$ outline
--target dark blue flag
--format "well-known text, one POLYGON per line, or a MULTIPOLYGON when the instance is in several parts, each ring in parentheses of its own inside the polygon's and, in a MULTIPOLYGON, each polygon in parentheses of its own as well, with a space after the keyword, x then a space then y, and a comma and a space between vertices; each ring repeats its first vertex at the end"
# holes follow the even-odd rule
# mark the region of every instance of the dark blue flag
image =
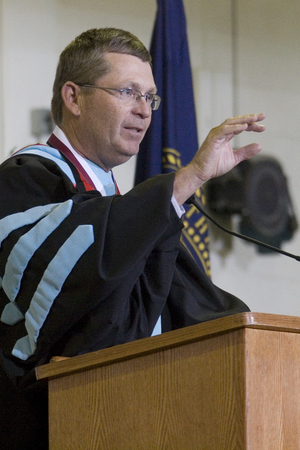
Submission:
MULTIPOLYGON (((198 143, 196 121, 191 72, 186 27, 185 15, 182 0, 158 0, 158 9, 152 39, 150 51, 152 58, 154 79, 162 102, 158 110, 153 112, 151 124, 141 145, 137 161, 135 185, 154 175, 174 171, 189 163, 198 149, 198 143)), ((208 247, 209 240, 206 219, 194 206, 186 207, 182 240, 193 256, 205 272, 210 276, 210 267, 208 247)), ((204 202, 203 192, 199 190, 196 194, 199 199, 204 202)))

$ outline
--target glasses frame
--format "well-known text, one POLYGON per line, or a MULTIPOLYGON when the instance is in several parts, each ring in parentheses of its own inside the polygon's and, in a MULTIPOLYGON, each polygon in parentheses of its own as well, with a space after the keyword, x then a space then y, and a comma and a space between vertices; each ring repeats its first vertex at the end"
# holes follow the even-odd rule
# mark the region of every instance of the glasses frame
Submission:
MULTIPOLYGON (((156 94, 148 94, 150 93, 142 94, 138 89, 132 88, 114 88, 97 86, 83 83, 74 83, 81 87, 89 88, 98 89, 106 91, 111 91, 118 92, 122 95, 125 90, 128 90, 132 92, 133 97, 136 102, 139 102, 141 98, 144 98, 147 104, 148 105, 149 105, 152 110, 157 110, 159 107, 161 101, 161 97, 156 94), (147 100, 147 96, 151 96, 152 100, 151 101, 147 100), (134 93, 136 92, 137 94, 134 93)), ((124 101, 124 97, 120 97, 120 101, 124 101)))

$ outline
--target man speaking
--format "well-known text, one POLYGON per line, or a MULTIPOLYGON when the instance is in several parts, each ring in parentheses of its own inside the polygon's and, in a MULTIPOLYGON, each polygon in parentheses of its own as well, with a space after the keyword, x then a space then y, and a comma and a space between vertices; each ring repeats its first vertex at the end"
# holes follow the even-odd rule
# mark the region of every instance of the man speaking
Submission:
POLYGON ((48 362, 55 355, 74 356, 150 336, 158 318, 162 316, 162 332, 248 310, 242 301, 216 287, 200 269, 180 242, 184 202, 208 180, 224 174, 242 161, 258 153, 262 147, 258 144, 251 144, 233 151, 230 142, 234 136, 245 131, 261 132, 265 127, 259 123, 265 114, 253 114, 229 118, 211 131, 189 164, 177 172, 154 177, 140 184, 124 195, 120 195, 112 173, 114 167, 124 163, 139 151, 139 146, 160 103, 152 73, 150 55, 142 43, 132 34, 121 29, 91 29, 77 37, 61 54, 53 87, 52 114, 56 126, 46 145, 33 145, 17 152, 0 166, 0 278, 0 324, 1 346, 0 355, 2 398, 10 400, 1 416, 6 441, 0 448, 47 449, 47 403, 42 386, 35 382, 35 367, 48 362))

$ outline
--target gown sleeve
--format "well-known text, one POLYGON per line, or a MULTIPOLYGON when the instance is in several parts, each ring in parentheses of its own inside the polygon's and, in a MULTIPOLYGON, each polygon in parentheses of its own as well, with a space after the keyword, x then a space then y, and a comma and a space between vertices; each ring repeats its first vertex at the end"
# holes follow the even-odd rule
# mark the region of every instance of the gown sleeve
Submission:
POLYGON ((41 157, 24 155, 12 158, 2 165, 0 171, 0 190, 1 194, 0 217, 0 275, 1 279, 0 300, 1 328, 3 332, 2 348, 7 358, 24 373, 37 365, 47 362, 54 353, 70 356, 149 336, 165 304, 172 280, 182 225, 170 202, 174 175, 158 176, 136 187, 123 196, 102 197, 97 191, 79 192, 69 179, 54 162, 41 157))

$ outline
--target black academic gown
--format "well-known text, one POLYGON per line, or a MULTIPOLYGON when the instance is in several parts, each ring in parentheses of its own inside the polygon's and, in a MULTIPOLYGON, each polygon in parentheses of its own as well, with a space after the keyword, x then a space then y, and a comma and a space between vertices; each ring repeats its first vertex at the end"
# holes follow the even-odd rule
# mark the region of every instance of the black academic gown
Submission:
MULTIPOLYGON (((4 398, 10 395, 12 408, 8 411, 6 407, 1 409, 2 429, 9 434, 22 436, 23 448, 47 449, 45 435, 47 406, 44 386, 35 382, 35 367, 48 362, 55 355, 74 356, 150 336, 158 318, 162 316, 163 332, 249 310, 242 301, 216 287, 200 269, 180 242, 182 224, 171 203, 174 174, 160 175, 140 184, 126 194, 103 197, 96 191, 87 191, 75 167, 68 162, 76 181, 75 185, 59 166, 49 158, 33 155, 17 155, 0 165, 0 221, 8 230, 3 233, 0 254, 0 274, 5 289, 0 289, 0 315, 7 305, 20 315, 19 320, 8 317, 12 324, 0 322, 0 363, 4 398), (29 442, 26 448, 26 434, 29 442)), ((14 448, 10 442, 6 448, 14 448)))

